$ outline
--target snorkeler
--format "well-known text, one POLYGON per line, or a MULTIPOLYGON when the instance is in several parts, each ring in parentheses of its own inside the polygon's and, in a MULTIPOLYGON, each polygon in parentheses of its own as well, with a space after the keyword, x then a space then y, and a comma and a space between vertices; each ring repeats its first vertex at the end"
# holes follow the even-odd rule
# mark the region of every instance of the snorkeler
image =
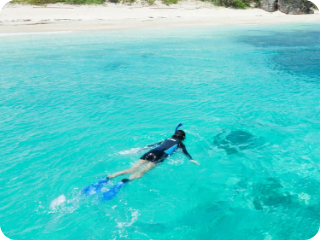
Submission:
POLYGON ((187 136, 183 130, 177 130, 183 124, 179 124, 177 128, 174 135, 170 138, 166 139, 162 142, 157 143, 149 145, 142 149, 146 149, 153 148, 153 149, 143 155, 140 159, 134 166, 130 168, 113 174, 107 177, 107 180, 124 174, 133 173, 129 179, 123 179, 122 182, 124 183, 130 180, 137 179, 141 177, 148 171, 164 161, 168 156, 174 153, 177 149, 181 149, 184 155, 188 157, 190 161, 198 165, 201 165, 197 161, 193 160, 191 156, 187 151, 185 146, 183 142, 187 136), (138 173, 139 168, 144 165, 146 166, 138 173))
POLYGON ((198 165, 200 165, 197 161, 193 160, 191 156, 187 151, 185 146, 183 143, 186 137, 185 131, 177 129, 183 125, 180 123, 175 130, 175 134, 170 138, 166 139, 162 142, 156 143, 145 147, 140 150, 148 149, 152 148, 153 149, 144 154, 136 164, 132 167, 123 171, 121 171, 111 175, 104 179, 100 179, 97 183, 92 184, 84 188, 80 193, 85 196, 90 196, 100 191, 107 182, 112 178, 116 177, 120 175, 129 173, 133 173, 129 179, 126 178, 115 184, 106 191, 101 192, 100 196, 100 200, 105 201, 109 201, 116 197, 122 186, 128 181, 142 177, 145 173, 156 166, 161 163, 170 155, 174 153, 177 149, 181 149, 184 154, 188 157, 190 161, 198 165), (138 172, 139 168, 143 166, 144 165, 140 172, 138 172))

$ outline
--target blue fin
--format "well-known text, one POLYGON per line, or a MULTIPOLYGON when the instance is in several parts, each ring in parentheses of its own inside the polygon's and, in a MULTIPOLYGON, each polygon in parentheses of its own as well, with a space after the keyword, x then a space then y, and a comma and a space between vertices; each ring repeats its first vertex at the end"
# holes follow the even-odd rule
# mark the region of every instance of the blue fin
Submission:
POLYGON ((104 201, 109 201, 113 199, 118 193, 121 188, 124 184, 126 182, 121 181, 117 183, 111 188, 106 192, 102 193, 102 197, 100 198, 104 201))
POLYGON ((100 190, 103 186, 103 184, 107 183, 110 180, 108 179, 102 179, 100 180, 96 183, 90 185, 84 188, 81 192, 81 194, 88 196, 95 194, 96 192, 100 190))

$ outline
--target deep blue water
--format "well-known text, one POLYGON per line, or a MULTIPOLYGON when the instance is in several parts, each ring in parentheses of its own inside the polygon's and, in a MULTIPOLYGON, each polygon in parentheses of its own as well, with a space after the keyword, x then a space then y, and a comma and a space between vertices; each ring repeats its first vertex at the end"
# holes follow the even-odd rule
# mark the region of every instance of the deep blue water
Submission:
MULTIPOLYGON (((79 32, 59 34, 0 36, 0 100, 1 216, 1 230, 12 239, 237 239, 261 240, 308 239, 315 235, 320 225, 319 155, 320 111, 319 103, 320 39, 319 24, 254 25, 98 32, 79 32), (175 154, 143 177, 123 187, 116 198, 109 202, 99 202, 98 193, 88 198, 79 197, 79 190, 100 178, 132 166, 145 151, 138 151, 141 147, 169 138, 178 122, 183 122, 187 137, 185 143, 189 152, 201 165, 193 165, 180 153, 175 154)), ((110 187, 122 178, 118 177, 104 188, 110 187)))

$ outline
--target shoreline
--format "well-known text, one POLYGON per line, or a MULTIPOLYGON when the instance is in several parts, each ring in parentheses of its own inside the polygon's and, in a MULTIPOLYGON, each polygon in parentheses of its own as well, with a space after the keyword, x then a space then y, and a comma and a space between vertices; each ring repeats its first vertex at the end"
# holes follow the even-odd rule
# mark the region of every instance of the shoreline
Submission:
POLYGON ((100 30, 148 29, 176 27, 203 26, 239 25, 248 24, 269 24, 304 23, 313 23, 320 22, 320 12, 315 10, 315 14, 305 15, 287 15, 278 11, 270 13, 258 8, 242 10, 220 7, 216 7, 212 3, 193 1, 185 1, 174 5, 167 6, 157 1, 155 5, 147 6, 137 3, 130 5, 108 3, 107 6, 93 5, 70 5, 58 3, 45 6, 40 6, 13 4, 8 4, 1 10, 0 17, 0 35, 10 34, 62 32, 75 31, 100 30))

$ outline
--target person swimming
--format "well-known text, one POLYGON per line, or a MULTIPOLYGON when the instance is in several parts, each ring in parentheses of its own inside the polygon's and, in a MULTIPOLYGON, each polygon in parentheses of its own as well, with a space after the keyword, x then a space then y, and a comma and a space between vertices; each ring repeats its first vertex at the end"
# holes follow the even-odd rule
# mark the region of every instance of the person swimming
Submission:
POLYGON ((143 150, 153 148, 143 155, 140 159, 134 166, 130 168, 113 174, 108 176, 107 179, 111 179, 123 174, 134 173, 127 179, 123 179, 122 182, 124 183, 130 180, 137 179, 141 177, 148 171, 164 161, 167 157, 173 154, 177 149, 181 149, 184 155, 188 157, 190 161, 198 165, 201 165, 197 161, 193 160, 190 154, 187 152, 186 147, 183 143, 186 137, 185 131, 181 130, 177 130, 177 128, 183 124, 179 124, 176 129, 175 134, 170 138, 166 139, 162 142, 157 143, 149 145, 143 148, 143 150), (138 171, 144 164, 144 168, 139 172, 138 171))

